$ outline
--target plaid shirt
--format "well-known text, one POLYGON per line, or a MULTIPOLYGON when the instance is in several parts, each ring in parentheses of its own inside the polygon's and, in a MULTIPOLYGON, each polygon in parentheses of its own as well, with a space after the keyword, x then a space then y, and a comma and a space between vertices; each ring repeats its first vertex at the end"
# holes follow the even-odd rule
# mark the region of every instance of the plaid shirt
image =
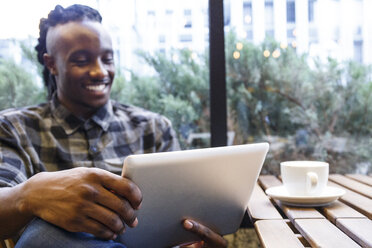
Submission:
POLYGON ((13 186, 23 182, 36 173, 43 171, 54 171, 67 169, 75 167, 95 167, 104 169, 117 174, 121 173, 122 165, 125 157, 131 154, 149 153, 178 150, 179 145, 169 120, 162 116, 140 108, 124 105, 111 100, 97 111, 94 116, 85 121, 76 117, 70 112, 54 97, 52 101, 37 106, 6 110, 0 113, 0 186, 13 186))

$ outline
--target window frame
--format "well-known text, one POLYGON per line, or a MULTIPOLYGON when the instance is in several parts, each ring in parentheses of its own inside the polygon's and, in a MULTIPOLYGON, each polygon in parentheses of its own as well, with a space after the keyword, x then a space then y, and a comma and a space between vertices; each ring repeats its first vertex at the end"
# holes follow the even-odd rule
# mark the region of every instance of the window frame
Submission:
POLYGON ((224 30, 223 0, 209 0, 208 4, 209 8, 209 35, 210 77, 210 117, 211 147, 223 146, 227 145, 227 110, 226 87, 226 74, 224 30))

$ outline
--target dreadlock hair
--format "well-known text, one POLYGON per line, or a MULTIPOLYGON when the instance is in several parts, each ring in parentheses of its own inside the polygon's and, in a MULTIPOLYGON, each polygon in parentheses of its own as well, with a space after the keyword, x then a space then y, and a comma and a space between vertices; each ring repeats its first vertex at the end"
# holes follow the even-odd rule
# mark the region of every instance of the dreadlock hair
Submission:
POLYGON ((101 23, 102 19, 100 13, 96 10, 90 7, 82 5, 76 4, 65 8, 59 5, 56 6, 54 10, 49 13, 48 18, 44 18, 40 19, 38 44, 34 47, 36 48, 38 61, 44 66, 43 73, 43 79, 48 91, 48 101, 52 98, 53 94, 57 89, 55 77, 52 75, 47 67, 44 63, 43 54, 47 53, 46 46, 46 38, 49 28, 55 26, 59 24, 63 24, 72 21, 80 21, 85 19, 101 23))

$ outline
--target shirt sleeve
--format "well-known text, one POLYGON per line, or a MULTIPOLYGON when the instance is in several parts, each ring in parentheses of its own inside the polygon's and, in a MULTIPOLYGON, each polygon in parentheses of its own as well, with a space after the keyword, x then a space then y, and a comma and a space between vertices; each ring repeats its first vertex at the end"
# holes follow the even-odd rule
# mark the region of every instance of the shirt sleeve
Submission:
POLYGON ((1 118, 0 121, 0 187, 11 187, 23 182, 27 180, 27 178, 31 176, 32 172, 32 167, 26 166, 31 164, 29 157, 26 151, 22 146, 21 138, 17 133, 15 128, 6 118, 1 118))

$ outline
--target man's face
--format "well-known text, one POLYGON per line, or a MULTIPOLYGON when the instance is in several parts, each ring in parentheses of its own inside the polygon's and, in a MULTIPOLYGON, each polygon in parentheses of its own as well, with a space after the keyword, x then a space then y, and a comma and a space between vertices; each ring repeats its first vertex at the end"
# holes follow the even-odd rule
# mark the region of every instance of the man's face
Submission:
POLYGON ((89 21, 82 21, 80 22, 70 22, 58 25, 49 30, 47 36, 47 48, 48 54, 44 58, 49 69, 56 79, 58 100, 73 113, 79 116, 86 118, 93 114, 96 110, 108 101, 115 72, 111 38, 100 23, 89 21))

